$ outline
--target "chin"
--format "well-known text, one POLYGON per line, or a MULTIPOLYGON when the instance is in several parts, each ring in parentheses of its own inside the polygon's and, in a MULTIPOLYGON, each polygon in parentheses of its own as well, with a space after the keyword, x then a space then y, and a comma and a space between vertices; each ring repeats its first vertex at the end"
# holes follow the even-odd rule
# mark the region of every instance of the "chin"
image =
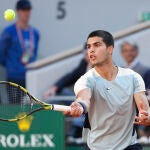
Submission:
POLYGON ((91 65, 94 67, 98 64, 94 62, 91 62, 91 65))

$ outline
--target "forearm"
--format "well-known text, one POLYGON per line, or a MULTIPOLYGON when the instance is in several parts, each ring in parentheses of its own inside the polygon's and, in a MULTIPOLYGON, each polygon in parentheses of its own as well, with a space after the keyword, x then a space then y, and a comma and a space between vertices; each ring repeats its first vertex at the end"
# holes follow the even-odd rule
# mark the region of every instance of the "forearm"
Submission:
POLYGON ((136 124, 140 125, 149 126, 150 124, 150 110, 147 98, 145 94, 145 92, 141 92, 134 94, 134 98, 139 111, 139 115, 135 117, 136 121, 133 123, 136 124))
POLYGON ((87 111, 89 110, 90 104, 91 94, 91 90, 89 89, 85 89, 81 91, 77 94, 76 98, 77 97, 75 101, 77 102, 81 102, 85 104, 87 111))
POLYGON ((142 92, 134 94, 134 98, 138 109, 140 111, 147 111, 149 114, 150 112, 149 104, 147 98, 145 94, 145 92, 142 92))

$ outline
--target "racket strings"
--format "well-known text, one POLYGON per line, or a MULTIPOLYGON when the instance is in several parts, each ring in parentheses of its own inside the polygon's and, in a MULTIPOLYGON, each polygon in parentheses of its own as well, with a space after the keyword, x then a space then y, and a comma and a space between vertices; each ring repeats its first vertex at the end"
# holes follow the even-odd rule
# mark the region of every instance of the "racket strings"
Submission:
POLYGON ((0 84, 0 118, 10 119, 19 118, 23 115, 27 114, 32 110, 33 106, 31 107, 30 102, 31 104, 30 96, 29 98, 28 94, 23 91, 18 87, 13 86, 9 84, 0 84))

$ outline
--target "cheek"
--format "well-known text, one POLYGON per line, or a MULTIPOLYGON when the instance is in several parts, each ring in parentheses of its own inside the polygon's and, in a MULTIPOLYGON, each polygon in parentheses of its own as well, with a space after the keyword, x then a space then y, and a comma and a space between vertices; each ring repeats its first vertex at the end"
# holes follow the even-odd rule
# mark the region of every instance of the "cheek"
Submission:
POLYGON ((26 18, 29 18, 30 15, 27 13, 24 15, 26 18))
POLYGON ((97 56, 102 57, 100 56, 104 56, 106 53, 106 49, 99 47, 101 48, 97 48, 95 52, 97 56))
POLYGON ((88 51, 87 54, 88 58, 90 55, 90 51, 88 51))
POLYGON ((123 57, 128 57, 130 55, 127 51, 126 53, 123 53, 123 57))

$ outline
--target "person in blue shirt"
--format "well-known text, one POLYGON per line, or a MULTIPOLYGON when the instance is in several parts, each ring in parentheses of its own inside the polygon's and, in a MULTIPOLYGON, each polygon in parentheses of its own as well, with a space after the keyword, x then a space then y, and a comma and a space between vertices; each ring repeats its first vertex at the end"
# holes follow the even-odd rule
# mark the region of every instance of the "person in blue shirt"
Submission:
POLYGON ((13 24, 5 28, 2 33, 0 39, 0 64, 4 66, 6 69, 6 77, 8 81, 17 83, 18 84, 24 87, 25 87, 25 74, 27 70, 26 65, 30 63, 35 61, 37 57, 37 53, 39 40, 39 34, 38 30, 31 26, 29 23, 31 12, 32 7, 30 1, 28 0, 18 0, 16 4, 16 11, 18 18, 18 20, 13 24))

